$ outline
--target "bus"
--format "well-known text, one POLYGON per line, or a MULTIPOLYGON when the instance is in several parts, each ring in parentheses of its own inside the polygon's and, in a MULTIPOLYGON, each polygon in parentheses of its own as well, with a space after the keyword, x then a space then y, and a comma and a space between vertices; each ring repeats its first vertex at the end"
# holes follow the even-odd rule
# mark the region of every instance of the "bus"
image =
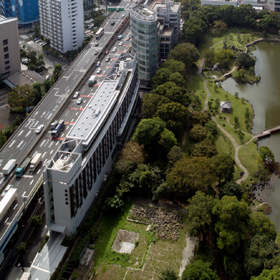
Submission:
POLYGON ((96 32, 95 36, 96 34, 96 39, 99 39, 104 33, 104 28, 101 28, 96 32))

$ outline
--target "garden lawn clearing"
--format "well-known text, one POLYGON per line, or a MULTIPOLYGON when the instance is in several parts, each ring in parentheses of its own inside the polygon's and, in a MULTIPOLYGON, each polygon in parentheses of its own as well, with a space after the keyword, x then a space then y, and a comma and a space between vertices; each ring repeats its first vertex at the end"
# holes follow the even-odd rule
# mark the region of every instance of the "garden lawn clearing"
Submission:
MULTIPOLYGON (((179 270, 182 263, 183 250, 186 245, 187 235, 181 216, 181 211, 178 212, 173 205, 165 207, 161 202, 160 207, 154 207, 154 205, 144 205, 139 205, 126 204, 121 212, 114 214, 112 212, 105 214, 100 222, 98 229, 99 233, 94 245, 96 253, 93 263, 88 273, 88 277, 97 280, 126 279, 157 279, 165 268, 173 268, 179 275, 179 270), (157 226, 157 222, 160 218, 164 219, 166 224, 167 219, 174 219, 177 221, 170 224, 170 228, 174 233, 176 229, 177 234, 171 234, 177 237, 172 239, 166 234, 161 238, 158 236, 162 236, 156 231, 162 226, 157 226), (115 252, 110 248, 118 243, 117 248, 121 242, 133 243, 134 247, 129 254, 115 252), (132 222, 126 218, 135 219, 143 212, 147 212, 150 216, 141 216, 145 224, 132 222), (148 230, 147 228, 150 223, 153 225, 148 230), (134 212, 129 211, 134 208, 134 212)), ((180 208, 184 211, 184 207, 177 206, 175 207, 180 208)))

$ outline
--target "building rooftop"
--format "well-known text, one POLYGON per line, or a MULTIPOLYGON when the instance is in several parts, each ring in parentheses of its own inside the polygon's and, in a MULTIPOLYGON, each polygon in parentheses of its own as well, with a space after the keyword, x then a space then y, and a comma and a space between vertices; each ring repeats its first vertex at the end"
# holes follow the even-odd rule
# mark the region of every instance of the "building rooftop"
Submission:
POLYGON ((164 9, 170 9, 171 12, 176 13, 180 10, 180 3, 176 2, 175 4, 174 1, 165 1, 155 0, 151 5, 152 9, 157 12, 159 8, 164 9))
POLYGON ((83 112, 72 128, 67 137, 68 138, 78 139, 86 141, 90 135, 95 133, 98 129, 98 127, 102 124, 110 109, 112 105, 116 100, 118 94, 117 94, 115 90, 118 81, 113 80, 111 81, 103 81, 83 112))
POLYGON ((2 15, 0 15, 0 25, 3 24, 7 23, 8 22, 17 21, 17 18, 13 17, 14 18, 7 18, 2 15))
POLYGON ((131 12, 134 16, 142 20, 147 21, 156 21, 157 19, 157 17, 153 10, 152 10, 147 7, 142 6, 144 5, 139 5, 135 7, 134 7, 132 11, 131 12))
POLYGON ((42 84, 44 82, 45 78, 33 71, 29 70, 23 70, 25 71, 17 72, 15 73, 7 78, 7 79, 11 84, 15 86, 20 85, 20 86, 26 84, 33 85, 33 83, 38 82, 42 84))
POLYGON ((110 112, 118 100, 120 92, 121 92, 123 83, 125 83, 125 78, 129 69, 132 69, 135 65, 135 61, 134 57, 129 54, 124 54, 120 56, 120 57, 112 68, 105 80, 100 84, 97 90, 68 134, 66 139, 73 139, 82 140, 84 145, 88 145, 91 141, 97 134, 110 114, 110 112))
POLYGON ((168 37, 172 36, 173 30, 174 32, 174 27, 169 27, 171 28, 164 28, 162 31, 160 35, 163 36, 168 36, 168 37))

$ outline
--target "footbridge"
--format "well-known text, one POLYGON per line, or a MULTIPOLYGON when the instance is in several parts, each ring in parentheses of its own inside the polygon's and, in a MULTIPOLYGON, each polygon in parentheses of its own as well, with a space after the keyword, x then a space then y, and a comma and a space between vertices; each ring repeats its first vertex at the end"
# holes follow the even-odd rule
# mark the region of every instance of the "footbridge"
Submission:
POLYGON ((261 138, 267 137, 276 132, 280 131, 280 125, 276 125, 278 126, 274 126, 268 129, 263 130, 258 134, 255 136, 260 139, 261 138))

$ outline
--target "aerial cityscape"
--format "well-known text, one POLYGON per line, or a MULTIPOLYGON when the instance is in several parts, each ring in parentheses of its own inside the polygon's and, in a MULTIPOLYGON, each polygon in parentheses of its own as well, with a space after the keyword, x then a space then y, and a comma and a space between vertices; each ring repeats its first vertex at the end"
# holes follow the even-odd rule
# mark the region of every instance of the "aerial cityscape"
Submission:
POLYGON ((199 280, 208 279, 237 280, 251 280, 280 279, 280 150, 280 82, 279 78, 280 8, 279 0, 62 0, 0 0, 0 279, 23 280, 85 279, 104 280, 118 279, 199 280))

